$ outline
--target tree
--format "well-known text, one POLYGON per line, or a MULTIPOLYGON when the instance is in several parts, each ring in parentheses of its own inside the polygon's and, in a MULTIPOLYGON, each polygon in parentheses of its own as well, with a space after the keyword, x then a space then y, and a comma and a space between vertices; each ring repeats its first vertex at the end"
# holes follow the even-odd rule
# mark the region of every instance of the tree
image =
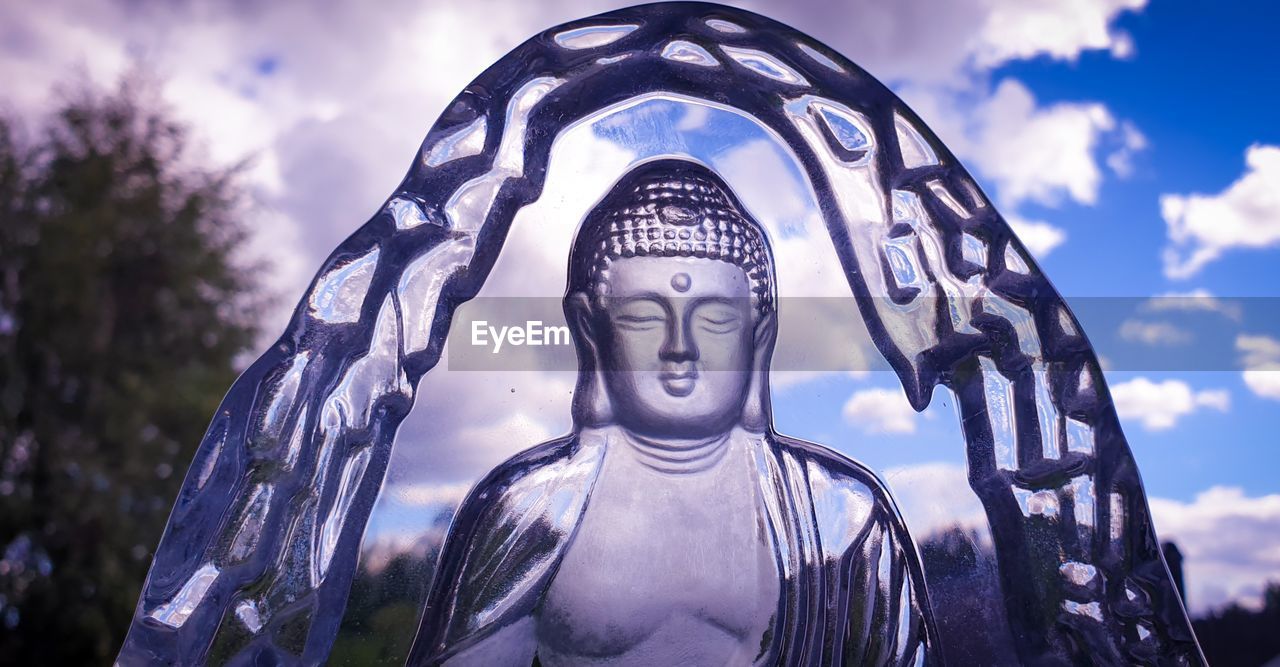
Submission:
POLYGON ((1265 664, 1274 664, 1274 659, 1280 656, 1280 635, 1276 631, 1280 626, 1280 582, 1271 581, 1266 584, 1262 597, 1261 609, 1249 609, 1238 602, 1234 602, 1195 621, 1194 628, 1208 662, 1216 667, 1252 667, 1265 664))
POLYGON ((86 89, 69 96, 32 142, 20 141, 13 120, 0 119, 0 664, 101 664, 112 659, 124 638, 151 557, 189 461, 222 396, 237 375, 236 359, 255 344, 257 317, 266 303, 254 288, 255 267, 237 259, 247 231, 237 221, 243 199, 236 169, 209 169, 191 163, 187 129, 168 118, 146 81, 131 75, 112 93, 86 89))

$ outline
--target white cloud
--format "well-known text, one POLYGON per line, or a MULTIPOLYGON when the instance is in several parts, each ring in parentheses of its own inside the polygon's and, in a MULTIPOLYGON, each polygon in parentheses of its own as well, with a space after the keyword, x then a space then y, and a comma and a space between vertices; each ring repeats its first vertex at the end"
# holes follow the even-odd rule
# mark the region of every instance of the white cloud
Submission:
POLYGON ((975 46, 975 56, 979 63, 990 66, 1009 61, 1044 55, 1060 60, 1073 60, 1084 50, 1110 50, 1117 58, 1131 57, 1134 47, 1129 35, 1110 29, 1110 23, 1120 12, 1143 9, 1147 0, 1102 0, 1067 4, 1051 3, 1006 2, 995 4, 987 16, 975 46))
MULTIPOLYGON (((230 163, 252 154, 257 166, 249 173, 263 211, 248 221, 258 237, 253 248, 276 255, 277 268, 267 282, 284 303, 276 320, 265 324, 269 337, 282 328, 290 306, 329 251, 364 222, 395 186, 432 121, 467 82, 524 39, 553 24, 605 9, 579 0, 540 5, 492 0, 424 3, 398 0, 373 10, 358 2, 329 2, 322 13, 303 3, 163 5, 141 11, 125 3, 49 2, 0 6, 0 24, 5 26, 0 72, 10 103, 29 113, 48 103, 48 82, 65 81, 77 66, 98 83, 109 83, 128 67, 131 54, 155 66, 166 80, 165 98, 197 132, 213 160, 230 163)), ((787 22, 838 49, 880 78, 917 90, 928 107, 917 109, 955 152, 994 186, 1000 206, 1028 248, 1040 258, 1065 241, 1067 232, 1044 221, 1026 220, 1015 214, 1022 203, 1095 202, 1103 174, 1097 153, 1118 124, 1102 104, 1072 102, 1041 106, 1022 83, 1007 80, 991 90, 989 69, 1011 60, 1040 56, 1070 60, 1086 50, 1106 50, 1120 58, 1132 53, 1132 39, 1108 27, 1122 11, 1142 9, 1144 0, 1080 0, 1070 5, 1029 5, 1018 0, 963 0, 946 4, 917 0, 852 8, 814 0, 783 5, 745 4, 787 22)), ((401 432, 388 479, 446 481, 481 474, 501 459, 567 427, 572 372, 556 378, 532 370, 504 375, 436 370, 423 383, 416 408, 401 432)), ((557 240, 503 272, 501 258, 491 280, 495 293, 525 293, 563 284, 565 246, 557 240)), ((899 390, 873 390, 853 395, 844 411, 862 426, 897 433, 914 431, 916 417, 899 390)), ((803 244, 778 241, 779 260, 800 269, 780 278, 810 297, 846 287, 826 263, 803 262, 803 244)), ((563 226, 540 227, 552 217, 530 209, 511 229, 513 243, 523 234, 565 234, 563 226)), ((870 346, 847 344, 853 368, 863 368, 870 346)), ((787 203, 762 188, 763 207, 787 203)), ((554 170, 540 204, 553 204, 554 170)), ((601 153, 600 164, 614 165, 621 156, 601 153)), ((809 225, 801 210, 780 212, 809 225)), ((585 176, 603 179, 604 169, 586 169, 585 176)), ((1140 151, 1124 134, 1119 144, 1140 151)), ((687 128, 706 121, 690 115, 687 128)))
MULTIPOLYGON (((553 24, 602 9, 583 2, 561 2, 535 8, 505 1, 418 3, 398 0, 373 12, 359 3, 337 1, 320 13, 300 3, 163 6, 140 12, 112 2, 89 5, 52 0, 38 4, 0 8, 7 39, 0 46, 0 77, 11 84, 5 91, 19 110, 35 111, 48 101, 48 82, 65 80, 77 66, 93 81, 107 85, 128 67, 131 54, 156 67, 166 82, 164 96, 203 139, 210 158, 227 164, 252 154, 257 165, 250 173, 260 210, 249 222, 256 235, 251 252, 274 254, 276 266, 268 285, 284 298, 267 336, 283 327, 293 295, 298 295, 328 252, 369 217, 397 182, 433 119, 469 80, 523 39, 553 24)), ((850 9, 816 2, 756 7, 834 46, 880 77, 934 88, 937 113, 926 114, 945 141, 994 181, 1007 212, 1024 201, 1094 200, 1100 173, 1093 156, 1099 134, 1114 124, 1105 108, 1094 104, 1038 105, 1024 85, 1010 80, 989 92, 984 69, 1009 60, 1040 55, 1069 59, 1086 50, 1125 51, 1132 43, 1106 27, 1122 10, 1142 7, 1138 1, 1085 0, 1073 7, 1031 9, 1013 0, 970 0, 946 5, 912 0, 888 5, 859 7, 857 21, 849 22, 850 9)), ((568 411, 532 399, 539 374, 525 371, 518 383, 520 406, 487 395, 479 373, 449 379, 433 372, 418 403, 432 403, 433 390, 489 396, 488 406, 459 406, 429 414, 417 409, 405 424, 404 439, 457 438, 465 427, 505 414, 507 431, 528 440, 561 430, 568 411)), ((778 180, 761 168, 771 164, 745 148, 725 156, 723 168, 749 181, 748 203, 811 233, 812 211, 795 208, 790 197, 769 197, 778 180)), ((807 296, 845 294, 838 265, 804 252, 806 244, 779 238, 778 257, 793 269, 781 276, 784 290, 807 296)), ((564 243, 537 243, 546 253, 525 256, 507 272, 494 267, 492 293, 543 293, 563 280, 564 243)), ((601 178, 625 156, 604 151, 597 162, 567 176, 551 171, 545 196, 523 213, 510 233, 514 243, 525 234, 568 234, 573 225, 544 226, 554 217, 538 210, 567 202, 555 198, 556 179, 601 178)), ((1009 216, 1025 244, 1040 257, 1064 241, 1066 232, 1047 223, 1009 216)), ((853 356, 818 369, 866 368, 870 345, 841 346, 853 356)), ((438 472, 477 470, 500 454, 475 451, 475 459, 439 466, 438 472)), ((902 413, 880 425, 901 432, 915 422, 903 398, 890 391, 902 413)), ((684 118, 687 129, 707 122, 703 113, 684 118)), ((552 393, 570 390, 564 381, 552 393)))
POLYGON ((981 118, 981 125, 970 148, 977 167, 986 176, 995 182, 1000 200, 1013 205, 1028 201, 1049 205, 1059 204, 1065 197, 1082 204, 1095 204, 1102 176, 1094 153, 1102 135, 1115 129, 1116 121, 1104 105, 1097 103, 1060 103, 1040 108, 1030 90, 1017 80, 1007 79, 999 84, 990 99, 986 100, 976 115, 981 118))
POLYGON ((1171 311, 1216 313, 1235 322, 1240 322, 1243 318, 1243 309, 1239 302, 1225 301, 1213 295, 1208 289, 1197 288, 1186 292, 1173 291, 1162 293, 1148 300, 1139 307, 1143 312, 1164 312, 1171 311))
POLYGON ((1136 153, 1148 148, 1147 138, 1130 121, 1123 121, 1120 127, 1120 145, 1107 156, 1106 162, 1113 172, 1123 178, 1131 176, 1134 170, 1133 160, 1136 153))
POLYGON ((1242 356, 1242 363, 1245 368, 1242 374, 1246 386, 1256 395, 1265 398, 1280 400, 1280 341, 1265 335, 1239 335, 1236 340, 1236 347, 1242 356))
MULTIPOLYGON (((824 369, 820 370, 780 370, 776 368, 771 368, 770 375, 770 389, 776 393, 781 393, 793 388, 815 381, 835 377, 842 377, 856 381, 861 381, 871 377, 873 372, 885 374, 889 377, 897 377, 891 375, 892 371, 886 370, 855 367, 845 371, 824 369)), ((824 354, 820 357, 825 361, 833 358, 824 354)), ((847 359, 843 363, 851 363, 847 359)))
POLYGON ((1258 396, 1276 400, 1280 400, 1280 368, 1269 370, 1258 370, 1252 369, 1243 371, 1243 379, 1247 387, 1258 396))
MULTIPOLYGON (((398 472, 388 483, 388 493, 402 485, 416 486, 476 480, 512 455, 571 429, 570 406, 576 375, 576 368, 537 370, 465 370, 449 368, 454 350, 449 342, 438 365, 422 379, 414 408, 401 427, 389 469, 398 472)), ((518 212, 510 227, 506 247, 512 251, 500 254, 476 299, 458 308, 454 321, 479 318, 494 309, 507 311, 518 306, 505 299, 533 297, 519 304, 538 312, 547 307, 559 308, 559 299, 564 294, 569 246, 578 222, 635 155, 595 137, 587 124, 563 134, 556 155, 548 166, 547 179, 542 198, 518 212)), ((522 347, 504 350, 505 358, 519 368, 542 368, 549 348, 522 347)))
POLYGON ((1053 207, 1069 201, 1085 205, 1095 205, 1104 175, 1101 152, 1105 146, 1118 142, 1122 147, 1110 155, 1122 154, 1124 164, 1146 144, 1139 142, 1140 133, 1128 123, 1118 123, 1109 110, 1100 103, 1063 102, 1041 107, 1031 91, 1018 80, 1006 79, 990 92, 977 80, 962 88, 908 85, 899 92, 957 156, 994 190, 996 202, 1020 240, 1040 259, 1066 240, 1066 231, 1043 221, 1028 220, 1018 212, 1024 204, 1032 203, 1053 207))
POLYGON ((1169 346, 1182 345, 1190 342, 1193 338, 1191 333, 1168 322, 1154 322, 1131 319, 1123 321, 1119 330, 1120 337, 1125 340, 1150 345, 1169 346))
POLYGON ((1161 540, 1174 540, 1185 557, 1184 568, 1188 602, 1193 614, 1199 615, 1232 601, 1258 606, 1266 582, 1280 580, 1280 493, 1249 498, 1240 488, 1216 486, 1200 493, 1189 503, 1155 497, 1148 499, 1155 526, 1161 540))
MULTIPOLYGON (((0 7, 0 25, 6 25, 0 68, 8 103, 27 113, 47 106, 50 82, 67 81, 78 68, 88 80, 109 84, 136 58, 155 67, 166 81, 164 96, 204 140, 209 155, 227 164, 253 154, 257 165, 250 174, 276 224, 292 224, 304 261, 275 269, 270 285, 286 297, 300 293, 315 268, 333 246, 362 223, 394 186, 430 123, 459 89, 505 52, 542 28, 606 8, 577 0, 534 6, 503 0, 420 3, 398 0, 372 11, 360 3, 336 1, 320 13, 301 3, 156 5, 140 11, 123 3, 50 2, 0 7)), ((882 79, 969 93, 986 87, 985 72, 1007 61, 1038 56, 1069 60, 1088 50, 1107 50, 1120 57, 1132 49, 1132 40, 1108 27, 1121 12, 1141 10, 1144 0, 1082 0, 1069 6, 1031 5, 1013 0, 967 0, 943 5, 921 0, 853 8, 814 1, 784 5, 742 4, 790 23, 847 54, 882 79)), ((1053 196, 1064 187, 1076 199, 1097 188, 1078 162, 1080 134, 1060 135, 1078 104, 1037 109, 1018 83, 1002 85, 988 104, 947 104, 946 122, 1003 113, 995 125, 1015 128, 1008 149, 1003 134, 989 133, 980 155, 994 175, 1004 201, 1053 196), (1004 171, 999 161, 1060 136, 1065 157, 1051 169, 1004 171), (1035 120, 1031 129, 1018 130, 1019 115, 1035 120), (1028 143, 1027 133, 1049 133, 1028 143)), ((1028 246, 1039 256, 1063 241, 1059 230, 1040 223, 1024 229, 1028 246)))
POLYGON ((842 410, 843 418, 850 424, 858 427, 868 433, 907 434, 916 432, 917 414, 911 407, 902 391, 898 389, 889 390, 876 388, 856 391, 848 400, 842 410))
POLYGON ((1280 341, 1265 335, 1246 335, 1238 336, 1236 342, 1237 349, 1242 355, 1243 364, 1248 368, 1280 368, 1280 341))
POLYGON ((6 3, 0 6, 0 25, 4 26, 4 38, 0 44, 0 79, 5 80, 4 103, 20 111, 45 108, 51 101, 49 87, 57 82, 74 81, 81 78, 100 82, 113 81, 128 68, 129 56, 126 42, 103 26, 115 22, 114 8, 100 4, 78 7, 76 11, 68 11, 42 3, 34 9, 28 4, 6 3))
MULTIPOLYGON (((817 234, 826 234, 825 224, 806 182, 793 175, 789 167, 799 168, 771 137, 761 132, 757 136, 731 148, 714 163, 754 217, 766 224, 776 244, 787 238, 811 239, 817 234)), ((788 288, 791 293, 809 296, 836 296, 849 294, 847 287, 833 286, 828 275, 832 269, 839 271, 839 262, 833 250, 812 261, 797 262, 796 269, 788 279, 788 288)), ((704 132, 711 119, 704 117, 704 132)))
POLYGON ((1042 221, 1027 220, 1015 215, 1006 215, 1005 219, 1017 237, 1035 257, 1043 259, 1054 249, 1063 243, 1067 237, 1065 230, 1042 221))
POLYGON ((1230 408, 1230 394, 1224 389, 1193 391, 1186 382, 1179 380, 1166 380, 1158 383, 1141 376, 1132 380, 1112 385, 1111 392, 1118 414, 1122 419, 1139 421, 1148 431, 1167 430, 1174 427, 1181 418, 1188 416, 1205 407, 1226 413, 1230 408))
MULTIPOLYGON (((450 367, 449 360, 460 360, 449 343, 439 366, 422 379, 415 407, 401 428, 390 469, 398 472, 387 488, 477 479, 507 457, 570 429, 570 402, 576 373, 573 367, 552 370, 470 371, 450 367)), ((810 380, 846 369, 866 368, 865 356, 875 354, 857 309, 853 307, 839 262, 828 241, 813 249, 814 235, 827 233, 812 201, 770 202, 771 193, 792 191, 802 185, 786 167, 784 153, 768 144, 752 141, 715 156, 714 164, 774 235, 778 256, 787 268, 779 271, 780 294, 796 297, 842 297, 837 299, 794 299, 783 305, 775 368, 813 372, 779 373, 781 384, 810 380)), ((506 244, 477 298, 459 309, 454 322, 481 317, 492 308, 517 309, 510 301, 487 301, 496 297, 539 297, 530 308, 560 307, 570 244, 579 221, 638 154, 601 137, 588 122, 568 130, 558 138, 541 197, 518 213, 508 233, 506 244)), ((637 123, 634 116, 610 116, 604 123, 625 121, 644 145, 663 153, 661 142, 670 140, 659 117, 688 122, 688 113, 659 106, 641 106, 627 110, 648 120, 637 123)), ((519 359, 522 368, 544 368, 545 348, 528 347, 504 351, 507 360, 519 359)), ((701 112, 695 129, 714 136, 724 132, 725 111, 701 112)), ((805 193, 794 190, 796 200, 805 193)))
POLYGON ((400 484, 389 488, 388 498, 404 505, 414 506, 420 508, 436 506, 447 507, 454 507, 460 504, 472 485, 466 482, 447 484, 434 483, 400 484))
POLYGON ((1165 275, 1172 279, 1183 279, 1193 276, 1208 264, 1220 258, 1224 252, 1238 248, 1265 248, 1280 245, 1280 146, 1254 145, 1246 151, 1246 172, 1219 194, 1165 194, 1160 197, 1161 214, 1167 224, 1168 242, 1163 254, 1165 275))
POLYGON ((403 485, 474 482, 505 459, 571 429, 570 406, 576 373, 572 371, 451 371, 443 361, 421 381, 415 406, 400 428, 389 466, 388 490, 403 485))
POLYGON ((1006 62, 1044 56, 1059 60, 1073 60, 1086 51, 1108 51, 1116 57, 1130 57, 1135 50, 1130 36, 1110 26, 1122 12, 1142 10, 1147 0, 1079 0, 1069 3, 1030 3, 1017 0, 962 0, 940 3, 929 0, 902 0, 890 3, 836 3, 811 0, 786 3, 761 2, 742 3, 754 10, 782 20, 838 49, 880 78, 893 81, 905 80, 950 85, 961 72, 992 69, 1006 62))
MULTIPOLYGON (((1159 539, 1176 543, 1184 558, 1184 578, 1190 610, 1197 616, 1234 601, 1257 607, 1267 581, 1280 581, 1280 494, 1249 497, 1240 488, 1216 486, 1198 494, 1192 503, 1150 496, 1149 505, 1159 539)), ((956 525, 975 530, 989 540, 984 508, 969 486, 964 464, 933 462, 885 469, 882 475, 907 523, 910 531, 918 540, 956 525)))
POLYGON ((882 475, 907 523, 909 531, 918 542, 923 538, 957 525, 963 528, 976 530, 983 535, 988 535, 986 516, 982 504, 969 485, 965 465, 943 462, 930 462, 886 469, 882 475))
POLYGON ((1111 42, 1109 50, 1112 56, 1118 59, 1125 60, 1133 58, 1136 54, 1136 45, 1132 37, 1129 33, 1116 31, 1111 34, 1111 42))
MULTIPOLYGON (((144 12, 121 3, 48 2, 0 8, 6 38, 0 48, 0 79, 7 81, 5 100, 21 114, 38 114, 51 103, 49 85, 73 79, 77 68, 91 82, 110 86, 134 58, 161 75, 163 96, 178 118, 193 126, 203 154, 218 163, 231 164, 252 156, 256 165, 248 174, 262 213, 247 220, 252 232, 270 236, 257 244, 294 257, 278 261, 262 282, 287 301, 301 293, 319 264, 339 242, 367 220, 400 179, 432 121, 463 86, 498 57, 537 30, 541 21, 569 18, 578 11, 565 7, 551 15, 516 3, 483 0, 449 4, 395 0, 372 11, 358 2, 330 2, 322 13, 302 3, 149 5, 144 12)), ((264 327, 270 340, 283 326, 289 313, 283 307, 264 327)))

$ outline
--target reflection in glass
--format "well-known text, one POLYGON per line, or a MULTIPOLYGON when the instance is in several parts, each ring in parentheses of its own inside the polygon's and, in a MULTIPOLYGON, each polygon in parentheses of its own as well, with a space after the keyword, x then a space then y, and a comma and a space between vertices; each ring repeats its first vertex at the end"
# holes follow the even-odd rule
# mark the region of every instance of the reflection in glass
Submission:
POLYGON ((555 27, 518 47, 461 93, 431 130, 408 174, 377 214, 329 256, 282 337, 236 383, 213 418, 154 559, 120 663, 314 663, 360 655, 360 642, 385 641, 374 653, 397 662, 409 652, 421 662, 665 663, 872 664, 918 660, 949 664, 1203 662, 1153 533, 1142 487, 1095 356, 1073 315, 1006 223, 942 144, 899 99, 855 65, 802 34, 750 12, 696 3, 645 5, 555 27), (819 391, 834 373, 868 367, 882 357, 913 408, 953 404, 960 418, 929 461, 907 465, 876 444, 824 436, 803 415, 832 410, 819 391), (482 296, 562 296, 579 368, 487 374, 449 369, 451 329, 482 296), (824 442, 883 471, 886 484, 840 453, 772 432, 775 412, 783 429, 824 442), (825 311, 797 311, 785 296, 837 297, 825 311), (770 374, 773 361, 807 361, 770 374))

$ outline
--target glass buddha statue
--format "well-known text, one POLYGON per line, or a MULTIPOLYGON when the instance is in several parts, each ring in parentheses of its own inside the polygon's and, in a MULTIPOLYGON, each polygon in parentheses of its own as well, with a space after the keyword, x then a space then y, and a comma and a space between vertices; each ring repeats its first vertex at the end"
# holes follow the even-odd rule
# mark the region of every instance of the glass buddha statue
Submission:
POLYGON ((542 665, 775 664, 805 655, 824 664, 918 664, 930 649, 931 623, 917 554, 888 492, 868 469, 828 448, 777 434, 771 428, 769 366, 777 329, 774 268, 768 238, 718 176, 694 161, 661 158, 629 171, 585 218, 573 245, 564 307, 577 349, 580 367, 571 435, 532 447, 499 466, 471 490, 452 522, 409 664, 542 665))

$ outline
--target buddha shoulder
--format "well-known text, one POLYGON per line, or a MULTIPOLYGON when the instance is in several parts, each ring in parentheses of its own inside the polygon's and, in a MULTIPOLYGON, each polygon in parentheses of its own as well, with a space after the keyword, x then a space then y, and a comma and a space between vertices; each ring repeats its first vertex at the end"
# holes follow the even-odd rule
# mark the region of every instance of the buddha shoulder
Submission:
POLYGON ((458 510, 458 517, 486 523, 504 518, 527 516, 544 508, 553 495, 562 494, 568 488, 590 488, 602 454, 589 437, 584 439, 577 434, 570 434, 540 444, 516 454, 497 466, 473 487, 458 510))
POLYGON ((884 485, 872 471, 861 464, 825 446, 780 435, 775 439, 781 452, 804 477, 816 520, 827 549, 840 552, 859 543, 874 527, 881 531, 902 524, 897 509, 884 485))
POLYGON ((498 627, 504 619, 519 618, 531 609, 558 560, 561 548, 576 526, 599 465, 599 450, 572 434, 523 451, 497 467, 474 487, 457 511, 448 533, 428 606, 430 615, 420 632, 429 650, 438 651, 447 646, 457 646, 481 636, 482 626, 498 627))
POLYGON ((543 443, 516 455, 494 469, 472 489, 460 506, 453 520, 445 546, 449 558, 466 563, 466 573, 459 582, 465 588, 473 583, 487 581, 496 573, 506 571, 508 576, 528 575, 543 565, 542 558, 555 551, 559 540, 549 538, 571 534, 589 494, 600 460, 596 447, 584 446, 575 434, 543 443), (500 558, 482 557, 494 553, 507 554, 500 558), (525 545, 519 549, 509 549, 513 545, 525 545))

